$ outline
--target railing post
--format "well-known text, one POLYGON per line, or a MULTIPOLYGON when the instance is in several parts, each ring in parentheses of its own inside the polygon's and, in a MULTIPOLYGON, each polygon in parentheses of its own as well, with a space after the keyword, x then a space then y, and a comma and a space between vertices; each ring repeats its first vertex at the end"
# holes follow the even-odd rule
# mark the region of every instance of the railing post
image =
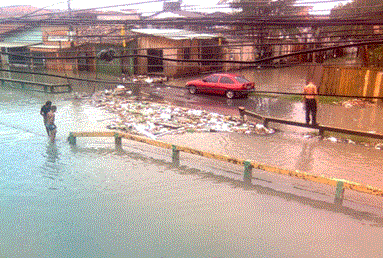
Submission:
POLYGON ((115 142, 115 147, 117 148, 121 148, 122 146, 122 138, 118 136, 120 135, 117 133, 114 134, 115 142))
POLYGON ((244 114, 245 108, 241 106, 238 107, 240 117, 243 122, 244 122, 244 114))
POLYGON ((337 182, 335 197, 334 202, 334 203, 340 205, 342 205, 344 194, 344 182, 340 181, 337 182))
POLYGON ((173 145, 172 146, 172 162, 175 166, 179 166, 180 162, 179 155, 180 151, 178 149, 177 151, 177 146, 173 145))
POLYGON ((72 133, 71 132, 68 138, 68 142, 72 145, 76 145, 76 137, 72 135, 74 134, 72 133))
POLYGON ((267 128, 268 126, 269 120, 270 119, 266 118, 264 119, 263 120, 263 126, 267 128))
POLYGON ((319 127, 319 135, 322 140, 324 136, 324 127, 323 129, 320 125, 319 127))
POLYGON ((244 161, 244 171, 243 180, 245 181, 249 181, 251 180, 252 172, 252 166, 250 162, 248 161, 244 161))

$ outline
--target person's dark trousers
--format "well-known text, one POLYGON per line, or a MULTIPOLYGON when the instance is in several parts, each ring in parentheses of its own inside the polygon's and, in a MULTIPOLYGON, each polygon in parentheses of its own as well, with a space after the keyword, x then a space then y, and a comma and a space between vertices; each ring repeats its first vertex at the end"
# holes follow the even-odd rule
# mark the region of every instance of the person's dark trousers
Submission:
POLYGON ((312 125, 317 125, 316 119, 317 109, 317 104, 315 99, 306 99, 305 103, 306 111, 305 109, 306 117, 306 123, 309 124, 310 122, 310 115, 312 118, 312 125))

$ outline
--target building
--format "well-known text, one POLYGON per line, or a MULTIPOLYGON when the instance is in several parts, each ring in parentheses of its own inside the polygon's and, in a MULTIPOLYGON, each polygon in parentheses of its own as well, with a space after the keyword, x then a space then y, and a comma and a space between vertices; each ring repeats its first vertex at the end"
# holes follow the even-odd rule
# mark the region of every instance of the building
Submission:
POLYGON ((195 74, 208 71, 214 71, 222 69, 222 63, 216 62, 217 60, 221 60, 223 55, 221 44, 221 39, 218 35, 201 33, 177 29, 134 29, 131 31, 137 34, 137 67, 136 69, 138 74, 155 75, 162 75, 170 77, 178 77, 184 75, 195 74))
MULTIPOLYGON (((23 26, 15 26, 9 30, 5 30, 5 26, 0 26, 2 29, 2 33, 0 36, 1 41, 0 44, 0 48, 1 52, 0 57, 0 62, 2 66, 21 67, 27 67, 31 65, 40 61, 39 59, 34 60, 33 57, 37 57, 30 52, 29 47, 43 43, 42 42, 42 33, 39 27, 23 26)), ((9 25, 6 27, 11 28, 9 25)))

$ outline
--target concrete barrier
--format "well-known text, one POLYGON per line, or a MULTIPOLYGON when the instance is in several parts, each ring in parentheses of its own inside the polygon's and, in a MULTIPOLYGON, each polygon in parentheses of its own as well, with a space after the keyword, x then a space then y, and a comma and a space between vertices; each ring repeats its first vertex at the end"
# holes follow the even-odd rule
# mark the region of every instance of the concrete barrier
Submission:
POLYGON ((27 81, 23 80, 13 79, 4 78, 0 78, 0 81, 3 86, 6 83, 4 82, 18 83, 22 89, 24 89, 26 84, 27 85, 31 85, 38 86, 42 87, 42 90, 35 90, 37 91, 51 93, 69 93, 72 91, 72 87, 68 84, 52 84, 40 82, 27 81), (67 88, 64 90, 59 90, 57 89, 62 89, 60 88, 67 88))
POLYGON ((352 130, 341 128, 334 127, 321 125, 312 125, 300 122, 293 121, 275 118, 272 117, 262 116, 253 112, 245 110, 245 108, 243 107, 238 107, 240 116, 243 120, 245 115, 252 117, 253 117, 262 121, 264 126, 267 127, 269 122, 273 122, 295 126, 304 127, 306 128, 317 129, 319 130, 319 134, 322 135, 325 131, 329 131, 346 134, 356 135, 360 136, 373 138, 378 139, 383 139, 383 135, 382 134, 378 134, 360 131, 352 130))

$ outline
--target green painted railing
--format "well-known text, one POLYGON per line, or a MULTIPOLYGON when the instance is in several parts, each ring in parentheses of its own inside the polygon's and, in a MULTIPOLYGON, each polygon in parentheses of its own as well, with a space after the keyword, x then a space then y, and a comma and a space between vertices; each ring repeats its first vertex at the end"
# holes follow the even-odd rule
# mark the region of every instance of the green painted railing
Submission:
POLYGON ((188 153, 222 161, 238 165, 242 165, 244 168, 243 179, 248 181, 252 179, 252 168, 295 178, 332 186, 336 188, 334 202, 337 204, 342 204, 345 189, 347 189, 376 196, 383 196, 383 191, 381 189, 370 186, 348 181, 341 179, 328 178, 323 176, 319 176, 297 171, 288 170, 263 164, 253 161, 229 157, 225 155, 217 154, 203 151, 184 146, 180 146, 135 135, 124 133, 108 131, 110 132, 71 132, 68 138, 70 144, 75 145, 77 137, 114 137, 115 141, 116 147, 121 148, 122 144, 122 138, 148 144, 154 146, 173 150, 172 151, 172 162, 178 167, 180 160, 180 152, 188 153))

